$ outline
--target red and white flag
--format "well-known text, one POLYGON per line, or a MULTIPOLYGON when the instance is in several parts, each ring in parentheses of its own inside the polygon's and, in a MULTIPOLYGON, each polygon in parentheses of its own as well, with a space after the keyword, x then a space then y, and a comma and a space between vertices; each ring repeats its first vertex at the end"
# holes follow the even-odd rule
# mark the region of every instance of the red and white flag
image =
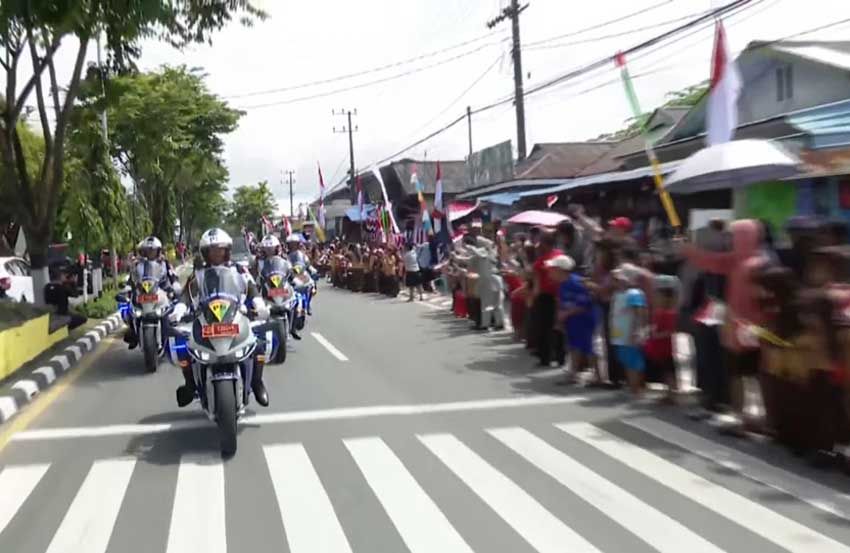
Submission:
POLYGON ((715 38, 706 121, 707 141, 709 146, 726 142, 732 140, 738 123, 737 104, 742 86, 742 79, 729 50, 725 32, 722 22, 718 19, 716 23, 715 38))
POLYGON ((262 224, 263 228, 262 230, 264 235, 269 233, 273 231, 274 227, 273 223, 270 221, 266 215, 262 215, 262 224))
POLYGON ((547 208, 551 209, 554 204, 557 203, 558 199, 558 194, 554 194, 552 195, 547 196, 546 201, 547 208))
POLYGON ((286 237, 288 238, 292 233, 292 228, 291 223, 288 217, 284 216, 283 219, 283 224, 285 236, 286 237))
POLYGON ((320 192, 318 210, 318 221, 319 225, 323 230, 325 227, 325 210, 324 203, 325 185, 320 165, 317 161, 319 181, 320 192))

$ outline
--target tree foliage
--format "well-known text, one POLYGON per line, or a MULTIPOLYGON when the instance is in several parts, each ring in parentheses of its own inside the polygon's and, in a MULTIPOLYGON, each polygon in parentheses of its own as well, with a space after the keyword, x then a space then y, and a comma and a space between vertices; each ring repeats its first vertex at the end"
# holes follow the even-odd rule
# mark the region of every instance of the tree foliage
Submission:
MULTIPOLYGON (((665 95, 666 101, 658 108, 687 107, 693 107, 706 94, 709 85, 708 80, 700 83, 686 87, 680 90, 669 92, 665 95)), ((652 111, 643 113, 639 116, 630 118, 625 121, 626 127, 614 132, 601 134, 596 140, 617 141, 624 140, 636 136, 640 134, 652 115, 652 111)))
POLYGON ((245 228, 253 232, 259 237, 262 233, 262 216, 271 217, 277 209, 276 201, 267 181, 263 181, 254 186, 242 186, 236 189, 231 202, 227 219, 230 226, 235 229, 245 228))
POLYGON ((47 247, 51 241, 65 177, 65 149, 71 113, 78 95, 88 48, 96 33, 105 33, 108 64, 118 72, 129 70, 140 54, 140 44, 143 39, 157 38, 178 46, 201 42, 209 42, 212 34, 236 17, 246 24, 265 15, 247 0, 3 0, 0 5, 0 65, 5 73, 4 101, 0 115, 0 155, 5 185, 17 195, 16 218, 25 227, 33 268, 44 268, 46 261, 47 247), (22 114, 34 101, 44 146, 44 154, 34 177, 27 165, 19 124, 22 114), (64 43, 76 50, 69 82, 59 82, 53 58, 64 43), (23 72, 20 65, 26 61, 32 65, 23 72))

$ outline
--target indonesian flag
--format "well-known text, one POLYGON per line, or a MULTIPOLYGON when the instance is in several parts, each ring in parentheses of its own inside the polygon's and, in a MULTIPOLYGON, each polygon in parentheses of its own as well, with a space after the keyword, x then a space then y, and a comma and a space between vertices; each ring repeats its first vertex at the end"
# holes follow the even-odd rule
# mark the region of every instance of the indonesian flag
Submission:
POLYGON ((363 190, 361 177, 357 175, 356 180, 357 200, 361 222, 365 219, 365 213, 364 194, 363 190))
POLYGON ((274 225, 271 222, 266 215, 262 215, 262 219, 263 233, 264 235, 270 232, 274 229, 274 225))
POLYGON ((438 160, 437 165, 433 214, 434 222, 434 229, 435 233, 440 233, 442 221, 445 215, 443 211, 443 191, 441 170, 441 166, 438 160))
POLYGON ((558 194, 555 194, 547 196, 546 201, 547 208, 551 209, 554 204, 558 201, 558 194))
POLYGON ((291 223, 288 217, 284 216, 283 219, 283 225, 284 229, 285 237, 289 237, 292 233, 292 228, 291 223))
POLYGON ((716 23, 715 38, 706 122, 707 134, 707 142, 709 146, 730 141, 733 137, 738 123, 737 114, 737 103, 742 86, 741 77, 729 51, 724 28, 719 18, 716 23))
POLYGON ((323 230, 325 227, 325 210, 324 203, 325 185, 320 165, 317 161, 320 192, 318 210, 318 221, 319 225, 323 230))

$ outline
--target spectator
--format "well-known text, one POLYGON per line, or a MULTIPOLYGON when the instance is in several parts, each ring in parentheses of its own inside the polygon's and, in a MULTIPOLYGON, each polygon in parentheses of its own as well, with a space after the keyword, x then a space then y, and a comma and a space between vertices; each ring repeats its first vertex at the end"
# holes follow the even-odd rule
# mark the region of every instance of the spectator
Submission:
POLYGON ((77 297, 81 294, 76 285, 76 276, 68 271, 60 269, 51 271, 51 281, 45 286, 44 295, 46 304, 54 306, 57 315, 66 316, 70 318, 68 326, 69 330, 79 327, 87 322, 87 318, 69 310, 69 297, 77 297))
POLYGON ((654 308, 650 316, 650 328, 649 337, 644 349, 648 366, 647 373, 666 383, 668 391, 665 401, 669 403, 675 403, 675 395, 678 390, 678 382, 674 357, 674 337, 677 325, 678 314, 676 310, 678 282, 678 278, 664 275, 655 278, 655 295, 654 308))
POLYGON ((570 359, 571 373, 565 383, 572 383, 578 373, 589 367, 593 370, 595 378, 591 385, 598 385, 602 383, 593 346, 593 339, 597 324, 597 309, 592 299, 586 280, 574 270, 575 264, 569 256, 559 256, 548 261, 546 265, 554 269, 556 279, 560 282, 558 319, 564 326, 570 359))
POLYGON ((611 306, 611 339, 615 349, 617 358, 626 371, 631 392, 636 396, 642 396, 646 367, 642 348, 645 341, 647 322, 646 298, 644 293, 637 285, 638 275, 633 265, 624 264, 611 273, 616 287, 611 306))
POLYGON ((562 340, 555 340, 555 329, 557 303, 556 299, 559 283, 553 279, 546 262, 556 257, 563 255, 562 251, 555 248, 556 238, 553 232, 542 233, 539 248, 539 254, 533 266, 534 275, 533 302, 531 316, 535 331, 537 354, 541 366, 550 366, 554 349, 555 359, 559 366, 563 366, 565 362, 564 344, 562 340))
POLYGON ((415 247, 412 243, 407 243, 405 247, 405 252, 403 257, 403 261, 405 273, 405 285, 408 289, 409 293, 408 302, 414 302, 414 292, 418 290, 420 302, 423 298, 423 294, 421 280, 421 274, 417 257, 417 251, 415 247))

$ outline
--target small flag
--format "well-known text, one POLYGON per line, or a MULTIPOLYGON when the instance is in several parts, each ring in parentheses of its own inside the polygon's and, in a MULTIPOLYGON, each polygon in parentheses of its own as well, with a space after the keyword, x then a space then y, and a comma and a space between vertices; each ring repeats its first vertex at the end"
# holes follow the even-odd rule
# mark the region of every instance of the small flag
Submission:
POLYGON ((325 227, 325 208, 324 203, 325 185, 320 165, 317 161, 319 181, 320 192, 318 210, 318 221, 319 225, 323 230, 325 227))
POLYGON ((270 232, 274 229, 274 226, 265 214, 261 216, 262 220, 262 231, 264 235, 270 232))
POLYGON ((712 145, 727 142, 733 138, 738 122, 737 104, 742 86, 742 80, 735 63, 730 54, 724 28, 722 22, 718 19, 716 23, 714 48, 712 60, 712 69, 706 118, 707 138, 708 145, 712 145))
POLYGON ((554 204, 557 203, 558 199, 559 199, 557 194, 555 194, 547 196, 546 201, 547 208, 551 209, 554 204))

